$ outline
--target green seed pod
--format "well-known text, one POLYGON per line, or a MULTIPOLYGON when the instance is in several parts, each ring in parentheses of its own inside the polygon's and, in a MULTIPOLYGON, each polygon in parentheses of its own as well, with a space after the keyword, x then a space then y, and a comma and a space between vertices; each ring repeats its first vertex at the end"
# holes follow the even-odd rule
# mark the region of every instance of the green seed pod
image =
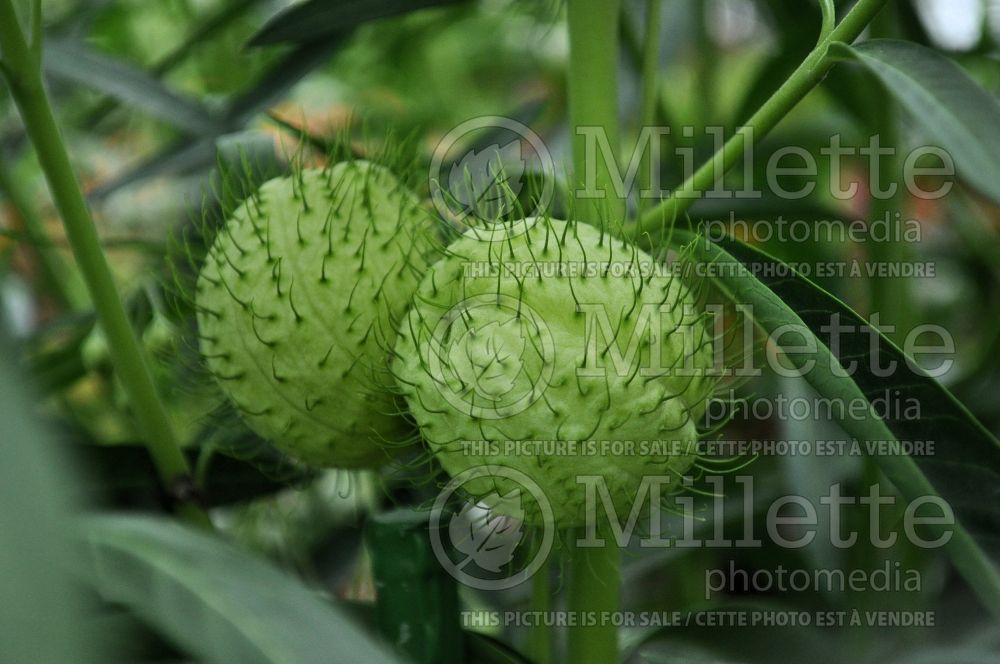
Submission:
MULTIPOLYGON (((572 526, 584 523, 587 490, 579 476, 602 476, 619 514, 627 514, 645 475, 681 475, 696 460, 697 421, 711 393, 712 341, 694 306, 694 298, 683 283, 639 249, 587 224, 530 218, 493 231, 470 230, 447 249, 448 257, 432 267, 424 278, 397 340, 393 372, 423 435, 447 472, 454 476, 479 466, 507 466, 527 475, 547 496, 556 525, 572 526)), ((521 489, 503 476, 474 478, 463 487, 475 497, 504 496, 521 489)), ((527 523, 542 522, 544 511, 523 490, 520 505, 527 523)))
POLYGON ((219 233, 199 275, 196 299, 202 353, 220 385, 253 430, 290 455, 312 465, 348 468, 376 466, 386 461, 407 433, 387 377, 387 359, 395 337, 395 329, 426 267, 423 257, 428 249, 427 221, 414 194, 381 166, 356 161, 270 180, 238 208, 219 233))

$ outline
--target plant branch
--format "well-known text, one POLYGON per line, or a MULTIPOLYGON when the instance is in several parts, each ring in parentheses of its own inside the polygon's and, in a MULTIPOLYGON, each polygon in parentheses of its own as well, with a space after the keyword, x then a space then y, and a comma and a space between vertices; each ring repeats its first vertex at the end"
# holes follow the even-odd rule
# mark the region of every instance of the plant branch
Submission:
POLYGON ((683 214, 730 169, 741 160, 749 142, 758 141, 768 134, 808 93, 820 83, 835 61, 826 56, 831 45, 836 42, 853 42, 889 0, 860 0, 844 20, 819 43, 796 70, 759 110, 726 142, 724 146, 667 198, 626 229, 632 236, 658 228, 663 220, 671 221, 683 214))
POLYGON ((820 4, 822 12, 822 27, 818 43, 821 44, 827 39, 836 27, 836 14, 834 0, 820 0, 820 4))
POLYGON ((155 387, 149 365, 129 321, 118 293, 89 210, 74 172, 44 87, 41 70, 41 56, 26 41, 11 0, 0 0, 0 50, 5 61, 9 87, 50 188, 53 199, 60 214, 74 255, 92 298, 99 321, 109 341, 112 359, 161 480, 182 515, 204 525, 210 524, 206 513, 198 506, 187 462, 178 444, 166 411, 155 387))
MULTIPOLYGON (((529 653, 534 664, 551 664, 552 660, 553 631, 550 622, 544 618, 532 627, 529 636, 529 653)), ((551 565, 551 560, 546 560, 532 579, 532 587, 531 610, 544 616, 552 610, 551 565)))
POLYGON ((609 222, 616 225, 623 221, 625 210, 624 194, 614 184, 612 167, 605 159, 617 159, 620 143, 617 76, 620 10, 620 0, 569 0, 567 7, 570 48, 568 75, 568 102, 573 154, 573 187, 576 219, 594 223, 609 222), (587 152, 605 137, 612 154, 599 155, 600 149, 587 152))
MULTIPOLYGON (((607 160, 617 160, 620 143, 617 78, 620 11, 620 0, 569 0, 567 6, 570 52, 568 71, 569 124, 572 134, 574 177, 574 218, 583 221, 616 225, 624 222, 625 210, 624 192, 617 187, 607 160), (594 139, 605 139, 610 152, 601 159, 594 148, 594 139), (590 132, 590 136, 580 131, 584 128, 590 132)), ((568 592, 568 609, 576 614, 577 622, 569 631, 568 660, 577 664, 602 664, 618 661, 617 629, 611 621, 585 624, 584 617, 618 611, 620 607, 620 553, 614 541, 608 541, 604 546, 595 548, 573 547, 568 592)))
MULTIPOLYGON (((879 188, 893 187, 895 191, 891 196, 875 191, 869 193, 871 203, 870 216, 873 221, 888 218, 904 209, 906 198, 901 177, 904 163, 898 152, 901 142, 899 128, 899 107, 894 98, 880 100, 875 106, 875 127, 881 147, 894 149, 894 154, 880 156, 877 167, 879 188)), ((915 315, 919 308, 913 299, 909 281, 903 278, 871 279, 871 304, 870 313, 878 312, 883 323, 894 327, 894 332, 884 331, 885 335, 900 344, 915 323, 915 315)), ((905 243, 886 238, 885 242, 870 242, 870 259, 873 263, 886 265, 902 263, 913 259, 905 243)), ((898 38, 895 7, 890 6, 876 16, 871 25, 871 36, 878 38, 898 38)))
MULTIPOLYGON (((658 97, 658 76, 660 49, 659 39, 662 15, 662 0, 647 0, 645 41, 643 45, 641 84, 641 105, 639 131, 641 138, 643 129, 655 125, 658 97)), ((652 168, 653 150, 644 150, 643 164, 639 171, 648 179, 644 184, 646 189, 653 190, 655 184, 658 189, 660 182, 655 182, 654 169, 652 168)), ((641 213, 645 200, 640 194, 639 199, 639 208, 641 213)))
POLYGON ((30 46, 32 54, 41 62, 43 42, 42 0, 33 0, 32 4, 31 25, 31 39, 30 46))
MULTIPOLYGON (((631 19, 628 12, 623 11, 621 23, 621 44, 623 53, 638 70, 642 71, 644 56, 644 47, 642 41, 645 35, 640 35, 637 22, 631 19)), ((655 103, 654 124, 661 126, 667 126, 671 124, 669 120, 671 113, 664 102, 662 91, 658 86, 655 103)))
POLYGON ((620 609, 621 577, 621 552, 612 536, 605 533, 605 545, 597 547, 580 546, 572 542, 572 564, 570 569, 568 605, 578 623, 569 631, 568 661, 581 664, 602 664, 619 661, 617 638, 617 632, 610 614, 620 609))

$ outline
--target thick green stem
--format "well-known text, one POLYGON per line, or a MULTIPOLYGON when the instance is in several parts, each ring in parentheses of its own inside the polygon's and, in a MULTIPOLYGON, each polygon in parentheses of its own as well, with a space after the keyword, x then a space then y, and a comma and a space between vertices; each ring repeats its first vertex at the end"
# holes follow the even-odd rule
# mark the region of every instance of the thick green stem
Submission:
MULTIPOLYGON (((620 147, 617 76, 620 10, 620 0, 569 0, 567 6, 570 52, 568 79, 569 118, 573 144, 575 219, 616 228, 625 221, 625 193, 613 178, 618 172, 617 160, 620 147), (597 149, 601 139, 606 139, 605 147, 609 154, 597 149)), ((604 548, 573 548, 568 594, 568 609, 579 621, 568 633, 568 660, 577 664, 608 664, 618 661, 617 632, 613 622, 597 620, 593 625, 586 617, 607 615, 620 609, 620 552, 610 539, 604 548)))
MULTIPOLYGON (((658 99, 658 78, 660 47, 659 41, 662 11, 662 0, 647 0, 646 27, 643 47, 641 88, 640 137, 643 129, 655 125, 658 99)), ((650 190, 659 189, 660 184, 653 169, 654 152, 650 145, 644 152, 640 171, 644 176, 643 188, 650 190)), ((646 207, 647 201, 639 191, 639 208, 640 212, 646 207)))
MULTIPOLYGON (((881 99, 876 104, 876 127, 881 147, 895 150, 894 154, 880 156, 877 171, 879 188, 885 191, 890 187, 896 188, 892 195, 879 195, 878 191, 870 191, 871 199, 870 221, 873 223, 888 217, 890 225, 895 223, 895 214, 903 212, 906 198, 901 178, 904 160, 900 157, 899 106, 893 99, 881 99)), ((884 333, 899 344, 913 325, 914 303, 907 278, 889 278, 871 279, 871 313, 879 312, 881 324, 894 326, 894 330, 884 333)), ((908 248, 904 243, 889 237, 881 241, 870 240, 870 260, 879 264, 901 263, 910 259, 908 248)), ((890 5, 877 15, 872 24, 872 36, 882 38, 893 38, 898 36, 895 7, 890 5)))
POLYGON ((530 630, 528 652, 534 664, 550 664, 552 660, 553 633, 548 620, 544 616, 552 610, 552 592, 550 571, 551 561, 546 561, 532 579, 531 610, 542 616, 530 630))
POLYGON ((40 22, 36 11, 33 29, 35 36, 30 46, 26 41, 11 0, 0 0, 0 61, 10 89, 51 190, 53 199, 60 214, 74 255, 92 298, 99 321, 109 341, 112 360, 128 396, 131 407, 162 482, 184 516, 203 524, 209 524, 208 516, 197 505, 187 462, 176 440, 166 411, 157 393, 149 366, 122 304, 90 213, 74 172, 44 87, 41 70, 40 22))
POLYGON ((621 552, 613 538, 606 535, 604 545, 599 547, 588 547, 574 546, 569 584, 568 605, 577 625, 569 630, 568 661, 583 664, 612 664, 619 661, 617 637, 613 613, 620 609, 621 581, 621 552))
POLYGON ((666 200, 640 217, 637 228, 628 229, 635 235, 642 231, 652 231, 660 226, 664 218, 671 221, 683 214, 730 169, 743 159, 744 153, 751 143, 764 137, 822 80, 835 62, 826 56, 830 45, 836 42, 853 42, 889 0, 860 0, 842 22, 823 39, 796 70, 760 109, 725 144, 721 149, 691 176, 666 200))
POLYGON ((620 144, 617 73, 620 8, 620 0, 569 0, 567 7, 570 54, 568 73, 568 101, 573 150, 575 214, 577 220, 608 224, 613 228, 624 221, 625 203, 621 183, 615 181, 618 171, 617 161, 620 144))
POLYGON ((641 119, 642 125, 651 125, 655 120, 656 112, 660 49, 660 43, 659 39, 662 13, 662 0, 648 0, 647 6, 646 25, 643 48, 641 102, 641 119))
POLYGON ((717 95, 720 58, 711 31, 712 14, 710 2, 698 2, 694 11, 694 33, 692 41, 696 50, 692 68, 694 75, 698 81, 698 92, 694 99, 700 119, 698 125, 705 127, 717 124, 717 95))
POLYGON ((819 41, 821 44, 832 32, 836 26, 836 12, 834 0, 820 0, 823 20, 819 41))

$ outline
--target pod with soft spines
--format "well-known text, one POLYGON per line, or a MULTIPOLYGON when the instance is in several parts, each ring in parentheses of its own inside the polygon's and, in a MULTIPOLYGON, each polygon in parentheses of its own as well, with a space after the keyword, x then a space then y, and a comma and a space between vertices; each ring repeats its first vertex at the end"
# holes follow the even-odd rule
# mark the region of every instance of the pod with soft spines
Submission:
POLYGON ((425 257, 430 246, 429 224, 416 196, 384 168, 365 161, 350 161, 324 169, 307 169, 266 182, 229 217, 208 253, 197 282, 196 300, 201 352, 222 389, 252 429, 289 455, 311 465, 350 468, 375 467, 387 461, 409 435, 387 375, 387 360, 399 322, 427 266, 425 257))
MULTIPOLYGON (((688 288, 640 249, 589 224, 533 218, 469 231, 448 246, 447 257, 435 264, 423 278, 409 313, 400 325, 392 370, 421 432, 445 470, 455 477, 474 468, 512 468, 530 478, 545 495, 556 525, 572 526, 584 523, 587 498, 584 476, 601 476, 617 509, 627 514, 645 475, 668 475, 678 479, 696 461, 697 423, 713 389, 713 342, 688 288)), ((502 474, 487 473, 462 487, 475 496, 507 495, 526 488, 502 474)), ((519 504, 528 522, 540 523, 547 516, 530 494, 519 504)))

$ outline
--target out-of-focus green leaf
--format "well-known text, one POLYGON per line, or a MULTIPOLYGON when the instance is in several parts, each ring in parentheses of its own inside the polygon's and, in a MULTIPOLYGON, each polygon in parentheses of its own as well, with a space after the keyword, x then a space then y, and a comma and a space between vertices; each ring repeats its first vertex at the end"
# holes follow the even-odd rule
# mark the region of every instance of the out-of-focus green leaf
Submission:
POLYGON ((463 0, 310 0, 291 7, 280 13, 263 26, 250 40, 250 45, 257 46, 290 41, 300 43, 312 41, 338 33, 347 32, 368 21, 403 14, 420 9, 459 3, 463 0))
POLYGON ((213 135, 190 141, 179 141, 172 144, 89 193, 89 198, 93 200, 101 200, 118 190, 149 178, 167 174, 179 175, 191 173, 210 166, 215 154, 215 143, 217 136, 213 135))
POLYGON ((25 397, 23 381, 15 379, 6 363, 0 364, 0 419, 3 423, 3 460, 0 467, 0 571, 0 661, 7 663, 62 664, 69 662, 89 663, 108 660, 96 653, 97 647, 83 626, 82 600, 70 573, 74 556, 68 511, 71 499, 72 472, 67 466, 67 459, 58 457, 52 442, 27 416, 32 406, 25 397))
POLYGON ((269 70, 268 74, 249 91, 239 96, 228 104, 222 124, 209 134, 192 141, 177 141, 90 193, 90 198, 99 200, 122 188, 149 178, 169 174, 186 174, 211 167, 217 155, 217 139, 225 134, 239 131, 255 116, 283 98, 288 91, 307 74, 327 61, 340 42, 332 40, 328 42, 303 45, 291 52, 269 70))
POLYGON ((241 128, 244 124, 254 117, 282 99, 290 89, 312 71, 329 60, 333 52, 343 44, 344 38, 332 38, 321 42, 305 44, 293 50, 269 69, 267 74, 248 92, 237 97, 228 106, 228 125, 232 131, 241 128))
POLYGON ((227 4, 222 6, 195 28, 183 41, 157 61, 152 68, 152 74, 161 75, 171 70, 186 59, 197 47, 234 22, 241 16, 258 4, 260 0, 232 0, 227 4))
POLYGON ((909 42, 879 39, 852 46, 836 43, 831 51, 842 57, 857 60, 877 76, 908 111, 917 125, 952 156, 960 176, 980 192, 1000 203, 1000 180, 996 177, 1000 169, 1000 102, 981 87, 956 64, 931 49, 909 42))
POLYGON ((219 122, 197 101, 172 92, 161 82, 141 70, 121 61, 88 48, 79 43, 63 40, 50 40, 45 49, 45 69, 49 74, 86 86, 114 97, 188 133, 198 135, 215 132, 219 129, 219 122))
MULTIPOLYGON (((150 67, 149 74, 158 80, 185 61, 205 42, 209 40, 219 31, 229 26, 258 3, 258 0, 234 0, 219 9, 198 26, 179 44, 161 57, 150 67)), ((117 100, 109 97, 86 114, 84 122, 85 126, 95 126, 118 107, 117 100)))
POLYGON ((834 411, 834 420, 865 449, 866 441, 934 441, 934 455, 876 454, 872 457, 908 501, 932 495, 944 498, 956 514, 947 549, 955 565, 988 609, 1000 616, 1000 571, 989 555, 998 552, 1000 510, 1000 443, 936 380, 914 366, 912 360, 878 332, 877 360, 873 360, 872 330, 866 321, 843 303, 778 260, 733 239, 714 245, 685 231, 677 231, 676 238, 681 241, 694 239, 693 250, 697 259, 720 266, 715 284, 735 302, 752 305, 754 323, 769 334, 782 326, 811 331, 815 340, 815 352, 797 352, 788 356, 798 368, 813 363, 803 376, 820 395, 845 405, 843 416, 834 411), (887 391, 900 400, 916 400, 919 404, 919 418, 908 419, 911 408, 889 408, 884 421, 871 410, 862 417, 845 406, 884 397, 887 391), (886 378, 876 374, 875 361, 879 367, 896 367, 886 378), (834 325, 840 328, 837 345, 828 339, 834 325), (854 374, 844 376, 844 364, 853 365, 854 374))
POLYGON ((387 648, 367 635, 344 614, 292 576, 218 538, 171 521, 146 517, 106 517, 94 517, 86 523, 85 534, 89 555, 84 577, 107 599, 124 605, 177 645, 202 662, 218 664, 332 664, 382 664, 398 661, 387 648))
MULTIPOLYGON (((329 60, 334 51, 344 44, 351 29, 367 19, 345 22, 329 38, 301 44, 283 57, 248 91, 232 99, 218 118, 211 117, 212 127, 203 127, 206 131, 194 141, 177 141, 92 192, 91 199, 99 200, 124 187, 152 177, 168 174, 183 174, 209 167, 216 155, 215 141, 219 136, 240 130, 257 115, 282 99, 292 87, 308 74, 329 60)), ((162 89, 162 84, 140 72, 139 76, 162 89)), ((365 9, 366 15, 373 10, 365 9)))

